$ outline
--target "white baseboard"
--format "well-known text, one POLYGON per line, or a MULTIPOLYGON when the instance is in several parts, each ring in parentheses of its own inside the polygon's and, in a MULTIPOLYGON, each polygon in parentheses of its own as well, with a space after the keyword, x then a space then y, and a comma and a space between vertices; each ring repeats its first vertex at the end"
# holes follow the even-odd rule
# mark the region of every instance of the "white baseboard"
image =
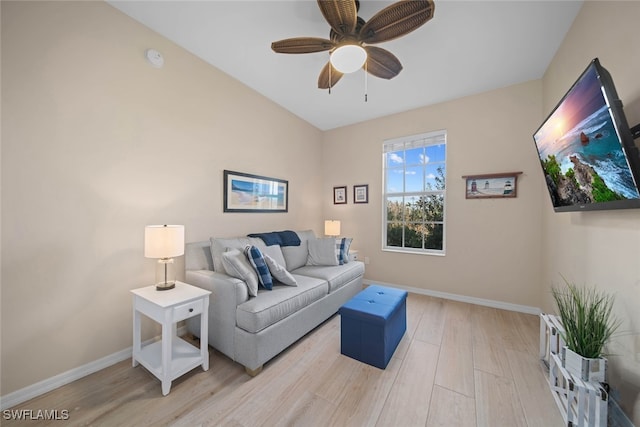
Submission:
POLYGON ((0 398, 0 410, 4 410, 39 396, 50 391, 67 384, 105 368, 132 357, 132 346, 116 353, 107 356, 79 367, 75 368, 8 394, 0 398))
MULTIPOLYGON (((70 370, 0 397, 0 410, 4 410, 44 394, 57 388, 70 383, 132 357, 132 347, 127 348, 84 365, 70 370)), ((160 339, 160 335, 145 341, 142 345, 147 345, 160 339)), ((186 326, 183 326, 177 329, 178 335, 186 333, 186 326)))
POLYGON ((449 293, 419 288, 415 288, 377 281, 367 280, 366 279, 362 282, 367 285, 377 284, 390 287, 402 289, 412 293, 426 295, 451 300, 501 309, 529 314, 538 315, 542 312, 540 308, 497 301, 449 293))

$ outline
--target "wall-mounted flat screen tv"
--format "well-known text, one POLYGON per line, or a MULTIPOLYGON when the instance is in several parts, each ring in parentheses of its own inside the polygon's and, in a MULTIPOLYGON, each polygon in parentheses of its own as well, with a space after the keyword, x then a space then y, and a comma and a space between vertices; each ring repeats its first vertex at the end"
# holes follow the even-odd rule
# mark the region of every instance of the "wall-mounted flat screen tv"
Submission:
POLYGON ((555 212, 611 209, 640 208, 640 155, 636 146, 611 77, 596 58, 590 64, 550 114, 533 136, 538 153, 553 207, 555 212))

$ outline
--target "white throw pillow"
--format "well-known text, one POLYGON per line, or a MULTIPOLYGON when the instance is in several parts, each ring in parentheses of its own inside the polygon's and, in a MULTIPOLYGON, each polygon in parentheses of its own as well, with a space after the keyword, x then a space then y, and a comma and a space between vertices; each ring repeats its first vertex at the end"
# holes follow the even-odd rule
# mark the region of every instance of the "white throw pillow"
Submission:
POLYGON ((312 239, 308 241, 308 254, 307 265, 326 266, 340 265, 336 251, 336 238, 320 238, 318 239, 312 239))
POLYGON ((279 282, 285 285, 292 286, 297 286, 297 281, 286 269, 267 254, 263 254, 264 259, 269 269, 272 276, 279 282))
POLYGON ((244 253, 237 249, 231 249, 222 254, 222 263, 226 272, 228 275, 242 280, 246 283, 249 295, 254 297, 258 295, 258 278, 256 273, 249 262, 244 253))
POLYGON ((261 239, 253 239, 245 237, 223 238, 210 237, 210 242, 212 259, 215 271, 221 272, 225 273, 225 269, 222 263, 222 256, 227 250, 234 249, 243 250, 246 245, 252 245, 256 244, 255 241, 261 242, 261 239))

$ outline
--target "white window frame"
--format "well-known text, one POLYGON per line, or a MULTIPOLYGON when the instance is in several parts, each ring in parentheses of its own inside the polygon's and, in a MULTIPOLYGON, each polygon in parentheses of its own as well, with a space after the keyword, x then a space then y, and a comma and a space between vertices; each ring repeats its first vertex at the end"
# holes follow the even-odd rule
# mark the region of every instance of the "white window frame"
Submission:
MULTIPOLYGON (((439 130, 430 132, 391 139, 384 140, 382 146, 383 151, 382 156, 382 187, 383 191, 382 198, 382 250, 384 251, 431 255, 442 256, 446 255, 446 210, 447 200, 446 193, 447 171, 447 130, 439 130), (442 249, 428 249, 404 247, 404 226, 403 229, 403 246, 387 246, 387 231, 389 221, 387 217, 387 197, 413 197, 428 196, 430 195, 441 195, 443 198, 443 217, 441 222, 443 227, 443 236, 442 249), (443 162, 436 162, 444 164, 444 170, 445 186, 444 190, 427 190, 423 187, 423 191, 417 192, 406 192, 406 187, 400 192, 387 192, 387 178, 389 169, 400 169, 400 167, 389 168, 387 161, 387 152, 398 152, 398 147, 404 146, 404 150, 444 144, 445 157, 443 162)), ((405 176, 407 166, 416 167, 417 164, 408 165, 403 161, 403 176, 405 176)), ((403 183, 407 182, 403 178, 403 183)), ((426 221, 432 223, 434 221, 426 221)), ((441 221, 435 221, 437 223, 441 221)))

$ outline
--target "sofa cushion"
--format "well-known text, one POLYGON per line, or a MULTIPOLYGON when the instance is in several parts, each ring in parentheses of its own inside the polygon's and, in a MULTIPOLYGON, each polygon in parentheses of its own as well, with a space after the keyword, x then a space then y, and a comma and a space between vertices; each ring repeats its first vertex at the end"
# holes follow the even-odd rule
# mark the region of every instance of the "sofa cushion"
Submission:
POLYGON ((329 285, 329 292, 333 292, 354 279, 364 274, 364 264, 361 262, 351 262, 347 264, 335 266, 305 266, 292 271, 295 277, 299 277, 300 275, 318 278, 328 281, 329 285))
POLYGON ((213 271, 214 269, 211 254, 211 245, 210 241, 202 241, 198 242, 186 243, 184 258, 186 271, 193 270, 206 270, 213 271))
POLYGON ((237 249, 241 251, 248 245, 255 245, 261 248, 265 245, 264 244, 261 239, 244 237, 230 238, 218 238, 210 237, 211 248, 211 252, 214 270, 220 272, 224 272, 225 270, 222 264, 222 254, 230 248, 233 249, 237 249))
POLYGON ((228 275, 242 280, 246 283, 249 295, 256 297, 258 293, 258 278, 256 273, 243 252, 237 249, 230 249, 221 256, 224 269, 228 275))
POLYGON ((306 265, 325 266, 332 266, 339 265, 338 255, 340 250, 336 246, 336 238, 321 238, 319 239, 313 239, 308 241, 309 248, 308 249, 309 253, 306 265))
POLYGON ((267 246, 263 247, 258 245, 257 247, 260 249, 263 255, 267 255, 271 257, 274 261, 283 266, 287 265, 286 264, 281 247, 279 245, 267 246))
POLYGON ((308 240, 315 239, 315 233, 311 230, 306 230, 304 231, 298 231, 297 234, 301 241, 299 246, 286 246, 282 247, 282 251, 285 261, 285 266, 288 271, 292 271, 307 264, 308 254, 308 240))
POLYGON ((295 278, 287 271, 283 265, 275 261, 273 258, 266 254, 264 254, 264 259, 266 263, 273 278, 279 282, 285 285, 292 286, 297 286, 297 282, 295 278))
POLYGON ((328 285, 326 281, 317 278, 301 276, 295 276, 298 286, 294 287, 286 286, 274 286, 272 291, 259 290, 259 296, 239 305, 236 310, 236 323, 238 327, 250 333, 256 333, 272 325, 327 295, 328 291, 328 285))
POLYGON ((288 271, 294 270, 302 266, 306 265, 308 254, 308 240, 303 240, 299 246, 295 246, 283 247, 282 251, 285 261, 285 265, 288 271))

